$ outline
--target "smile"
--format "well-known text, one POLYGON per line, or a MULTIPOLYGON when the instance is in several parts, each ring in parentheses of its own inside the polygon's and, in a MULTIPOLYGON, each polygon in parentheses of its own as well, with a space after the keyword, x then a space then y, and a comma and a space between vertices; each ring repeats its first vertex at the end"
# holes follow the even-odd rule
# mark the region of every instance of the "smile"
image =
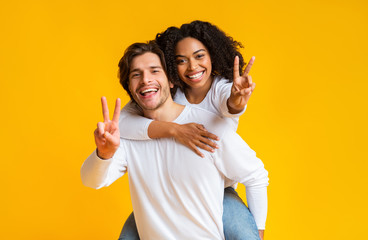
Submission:
POLYGON ((192 75, 187 75, 188 78, 193 79, 197 79, 201 77, 202 77, 202 76, 204 73, 204 71, 200 72, 196 74, 192 75))
POLYGON ((151 94, 149 93, 154 93, 158 91, 158 89, 150 88, 148 89, 146 89, 140 92, 141 95, 144 96, 151 94))

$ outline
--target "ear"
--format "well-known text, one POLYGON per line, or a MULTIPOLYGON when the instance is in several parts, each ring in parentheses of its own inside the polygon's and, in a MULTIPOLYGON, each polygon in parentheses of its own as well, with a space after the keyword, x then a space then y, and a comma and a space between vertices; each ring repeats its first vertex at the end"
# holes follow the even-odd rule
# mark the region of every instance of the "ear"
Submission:
POLYGON ((174 87, 174 85, 170 80, 169 82, 169 87, 172 88, 174 87))

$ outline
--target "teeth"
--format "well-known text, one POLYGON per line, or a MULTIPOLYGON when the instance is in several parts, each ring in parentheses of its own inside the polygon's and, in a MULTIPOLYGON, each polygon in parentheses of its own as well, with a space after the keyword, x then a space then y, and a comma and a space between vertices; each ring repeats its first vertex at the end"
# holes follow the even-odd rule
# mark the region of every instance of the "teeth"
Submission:
POLYGON ((200 77, 201 75, 202 77, 203 72, 199 72, 201 73, 198 73, 194 75, 189 76, 189 75, 187 76, 191 79, 195 79, 200 77))
POLYGON ((141 94, 144 94, 148 92, 156 92, 159 90, 157 89, 147 89, 143 91, 142 90, 141 94))

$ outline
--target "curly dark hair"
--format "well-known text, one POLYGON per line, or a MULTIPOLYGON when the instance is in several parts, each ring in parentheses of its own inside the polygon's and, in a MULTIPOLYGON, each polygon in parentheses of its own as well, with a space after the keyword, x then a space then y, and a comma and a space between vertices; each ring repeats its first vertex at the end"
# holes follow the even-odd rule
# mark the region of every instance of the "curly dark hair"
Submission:
POLYGON ((187 37, 191 37, 200 41, 208 50, 211 58, 212 66, 212 75, 224 77, 231 82, 233 81, 233 65, 235 56, 239 56, 239 71, 241 74, 245 63, 242 56, 238 49, 244 47, 241 43, 234 40, 232 37, 228 36, 216 26, 208 22, 196 20, 188 24, 183 24, 180 28, 174 27, 170 27, 162 33, 158 33, 155 40, 164 53, 167 66, 167 73, 172 82, 183 90, 188 86, 179 78, 176 64, 175 53, 176 46, 179 41, 187 37))
MULTIPOLYGON (((124 56, 120 60, 118 65, 119 67, 118 78, 119 76, 120 83, 127 92, 134 103, 135 101, 130 91, 129 86, 129 77, 131 64, 134 58, 143 54, 149 52, 156 54, 160 59, 161 64, 165 73, 167 74, 167 69, 164 54, 157 44, 153 40, 146 43, 134 43, 128 47, 125 51, 124 56)), ((177 88, 174 83, 174 87, 170 89, 171 95, 174 96, 176 92, 177 88)), ((168 78, 169 82, 170 80, 169 76, 168 78)))

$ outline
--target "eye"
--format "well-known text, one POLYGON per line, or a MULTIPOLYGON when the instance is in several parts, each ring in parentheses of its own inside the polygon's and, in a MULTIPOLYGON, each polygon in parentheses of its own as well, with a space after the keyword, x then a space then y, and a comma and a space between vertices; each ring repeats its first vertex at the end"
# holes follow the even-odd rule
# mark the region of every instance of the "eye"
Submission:
POLYGON ((138 73, 132 73, 131 76, 131 78, 136 78, 140 76, 140 74, 138 73))
POLYGON ((177 65, 185 64, 187 61, 186 59, 176 59, 176 61, 175 61, 177 65))
POLYGON ((201 59, 206 55, 204 54, 198 54, 197 56, 196 54, 196 59, 201 59))

